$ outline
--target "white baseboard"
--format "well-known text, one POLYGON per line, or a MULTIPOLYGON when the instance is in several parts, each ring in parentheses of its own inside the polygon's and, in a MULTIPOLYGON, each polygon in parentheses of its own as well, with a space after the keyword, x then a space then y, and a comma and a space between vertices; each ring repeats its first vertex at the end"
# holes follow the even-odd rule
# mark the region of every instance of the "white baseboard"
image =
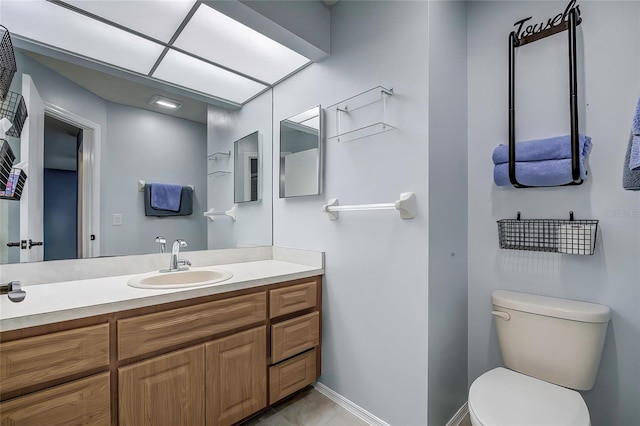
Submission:
POLYGON ((469 412, 468 408, 468 404, 466 401, 455 414, 447 423, 446 426, 459 426, 464 418, 467 414, 469 412))
POLYGON ((312 386, 319 392, 337 404, 362 420, 372 426, 390 426, 390 425, 339 394, 321 383, 317 382, 312 386))

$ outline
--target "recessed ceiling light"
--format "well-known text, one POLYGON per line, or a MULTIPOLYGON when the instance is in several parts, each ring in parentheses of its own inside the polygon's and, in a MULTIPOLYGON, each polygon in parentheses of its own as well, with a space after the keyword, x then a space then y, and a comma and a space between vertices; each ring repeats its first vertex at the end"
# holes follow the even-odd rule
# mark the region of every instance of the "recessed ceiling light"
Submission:
POLYGON ((170 49, 152 75, 155 78, 175 84, 204 94, 229 100, 241 104, 268 87, 237 74, 225 70, 203 61, 170 49))
POLYGON ((137 36, 125 31, 46 1, 24 1, 0 0, 2 11, 0 22, 10 30, 12 34, 108 64, 143 74, 148 73, 164 49, 162 45, 137 36))
POLYGON ((147 102, 151 105, 158 106, 166 109, 175 110, 179 109, 183 105, 181 102, 171 99, 157 95, 155 95, 147 102))
POLYGON ((309 59, 283 45, 202 3, 173 44, 178 48, 191 52, 198 56, 267 83, 272 84, 283 78, 311 61, 309 59))
POLYGON ((168 43, 194 4, 196 0, 158 0, 154 1, 144 0, 131 0, 114 2, 113 0, 64 0, 69 4, 96 15, 164 42, 168 43))

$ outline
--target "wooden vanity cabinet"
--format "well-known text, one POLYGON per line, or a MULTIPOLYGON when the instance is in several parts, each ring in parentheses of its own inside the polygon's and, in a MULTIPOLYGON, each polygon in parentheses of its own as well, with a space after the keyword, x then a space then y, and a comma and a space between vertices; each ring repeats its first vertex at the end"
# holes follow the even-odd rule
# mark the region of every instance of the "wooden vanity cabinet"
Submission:
POLYGON ((176 426, 225 426, 236 424, 310 384, 320 375, 321 315, 321 276, 298 280, 87 318, 0 333, 0 426, 84 425, 97 426, 176 426))

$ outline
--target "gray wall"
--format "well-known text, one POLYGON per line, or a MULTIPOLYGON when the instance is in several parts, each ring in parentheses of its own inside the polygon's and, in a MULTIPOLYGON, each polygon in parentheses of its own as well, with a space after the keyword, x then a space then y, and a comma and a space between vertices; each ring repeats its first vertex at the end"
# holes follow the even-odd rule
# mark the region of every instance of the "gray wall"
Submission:
POLYGON ((428 425, 444 425, 467 400, 467 151, 467 61, 466 2, 432 1, 429 5, 429 215, 429 302, 428 307, 429 323, 428 396, 428 425))
MULTIPOLYGON (((390 100, 390 113, 397 113, 399 129, 348 143, 326 142, 324 195, 283 199, 274 196, 274 245, 326 251, 326 272, 323 291, 323 371, 320 382, 387 422, 396 425, 423 425, 427 423, 428 191, 427 81, 428 2, 366 2, 344 1, 333 5, 331 21, 331 57, 310 66, 274 88, 274 151, 278 152, 279 124, 281 120, 320 104, 325 107, 379 85, 393 87, 396 94, 390 100), (327 198, 337 197, 343 205, 394 201, 405 191, 415 191, 417 203, 416 216, 411 220, 401 220, 397 212, 342 212, 338 221, 331 221, 321 209, 327 198)), ((274 182, 278 181, 278 158, 274 156, 274 182)))
POLYGON ((158 249, 154 240, 156 235, 164 235, 169 243, 178 238, 184 239, 189 245, 188 250, 206 250, 206 218, 201 214, 205 211, 206 199, 206 125, 161 114, 108 102, 108 137, 102 149, 103 164, 108 164, 109 168, 103 168, 101 177, 103 192, 101 209, 104 245, 102 255, 111 255, 152 253, 158 249), (145 217, 144 212, 144 193, 137 190, 138 179, 150 183, 164 183, 194 186, 193 214, 189 216, 163 217, 145 217), (113 214, 122 214, 122 226, 113 226, 113 214))
MULTIPOLYGON (((492 181, 491 151, 498 144, 507 142, 508 133, 507 98, 508 90, 507 37, 515 22, 530 15, 537 22, 562 12, 567 2, 469 2, 468 18, 469 122, 468 144, 469 162, 469 383, 486 371, 501 364, 495 328, 490 313, 490 296, 493 289, 505 289, 600 303, 611 307, 612 315, 595 389, 582 393, 590 410, 593 426, 636 425, 640 416, 638 397, 640 393, 640 286, 640 247, 639 194, 625 191, 621 187, 622 168, 634 108, 640 92, 640 51, 640 2, 581 1, 583 23, 578 28, 580 67, 579 102, 581 106, 581 129, 593 138, 594 146, 589 160, 591 172, 589 180, 579 187, 532 189, 497 188, 492 181), (498 248, 496 220, 513 217, 519 209, 526 218, 567 218, 569 210, 574 210, 577 218, 599 219, 601 232, 593 257, 502 250, 498 248)), ((517 140, 568 133, 566 32, 518 50, 517 140)))
POLYGON ((239 203, 237 209, 237 219, 234 223, 229 217, 218 217, 213 221, 208 221, 208 248, 212 249, 272 244, 272 149, 272 91, 269 90, 246 105, 239 111, 234 112, 210 106, 208 110, 207 139, 209 155, 219 151, 224 152, 232 151, 229 159, 223 158, 216 162, 215 168, 231 171, 229 175, 207 175, 208 193, 208 209, 213 208, 217 211, 228 211, 234 205, 234 176, 233 169, 234 141, 258 130, 261 140, 261 164, 262 193, 261 200, 255 202, 239 203))

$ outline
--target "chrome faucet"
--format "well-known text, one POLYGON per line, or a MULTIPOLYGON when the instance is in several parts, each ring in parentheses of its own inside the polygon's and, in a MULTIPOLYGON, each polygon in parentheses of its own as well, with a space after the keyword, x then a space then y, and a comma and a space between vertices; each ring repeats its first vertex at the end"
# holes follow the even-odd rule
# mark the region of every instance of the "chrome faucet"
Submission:
POLYGON ((159 251, 160 249, 160 253, 166 253, 166 240, 164 236, 157 236, 155 240, 156 243, 159 243, 160 246, 159 251))
POLYGON ((190 265, 191 267, 191 262, 185 259, 181 260, 179 258, 179 252, 181 247, 188 247, 187 243, 183 239, 178 239, 173 242, 172 247, 171 253, 170 264, 169 269, 161 270, 159 272, 171 272, 187 270, 190 265))

